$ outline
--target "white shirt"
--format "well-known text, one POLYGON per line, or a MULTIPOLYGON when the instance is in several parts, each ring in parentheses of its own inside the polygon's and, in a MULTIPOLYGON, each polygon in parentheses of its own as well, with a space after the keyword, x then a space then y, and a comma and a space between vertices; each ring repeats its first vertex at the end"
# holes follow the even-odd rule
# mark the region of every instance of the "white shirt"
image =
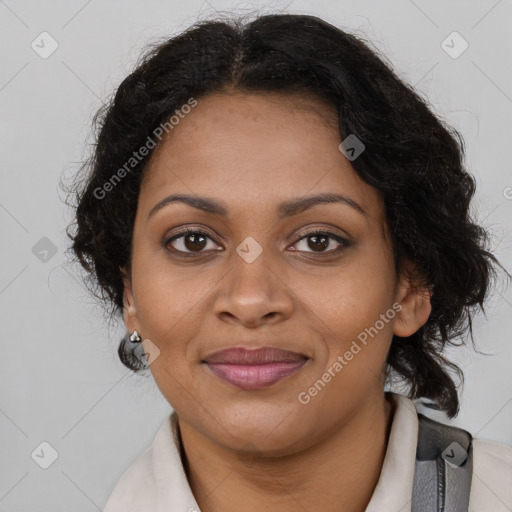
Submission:
MULTIPOLYGON (((174 411, 163 422, 151 446, 139 456, 125 471, 117 483, 103 512, 201 512, 191 490, 181 461, 176 426, 177 416, 174 411)), ((403 395, 389 393, 396 405, 386 452, 379 480, 365 512, 411 512, 411 503, 418 431, 417 412, 413 401, 403 395)), ((512 512, 512 446, 476 438, 473 441, 473 473, 468 512, 512 512)))

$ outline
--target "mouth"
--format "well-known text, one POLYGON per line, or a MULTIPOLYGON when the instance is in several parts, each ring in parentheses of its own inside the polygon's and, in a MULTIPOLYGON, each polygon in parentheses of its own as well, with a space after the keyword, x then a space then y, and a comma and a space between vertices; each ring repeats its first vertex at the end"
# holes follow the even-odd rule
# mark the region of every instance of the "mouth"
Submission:
POLYGON ((241 389, 248 390, 255 390, 268 387, 296 373, 310 360, 303 354, 273 347, 263 347, 256 349, 247 349, 243 347, 235 347, 216 352, 208 356, 202 361, 214 375, 241 389))

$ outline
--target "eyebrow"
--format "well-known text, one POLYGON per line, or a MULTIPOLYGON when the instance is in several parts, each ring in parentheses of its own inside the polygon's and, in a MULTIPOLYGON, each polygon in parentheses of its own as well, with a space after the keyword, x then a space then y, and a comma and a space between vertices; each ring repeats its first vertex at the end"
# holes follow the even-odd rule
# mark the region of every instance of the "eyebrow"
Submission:
MULTIPOLYGON (((350 206, 361 214, 365 216, 367 215, 366 211, 356 202, 343 194, 325 193, 288 200, 278 204, 278 215, 280 219, 293 216, 299 214, 316 205, 327 203, 340 203, 350 206)), ((225 218, 228 216, 228 210, 224 203, 211 198, 185 194, 172 194, 159 201, 151 210, 148 215, 148 220, 158 211, 167 205, 176 202, 180 202, 205 212, 218 215, 225 218)))

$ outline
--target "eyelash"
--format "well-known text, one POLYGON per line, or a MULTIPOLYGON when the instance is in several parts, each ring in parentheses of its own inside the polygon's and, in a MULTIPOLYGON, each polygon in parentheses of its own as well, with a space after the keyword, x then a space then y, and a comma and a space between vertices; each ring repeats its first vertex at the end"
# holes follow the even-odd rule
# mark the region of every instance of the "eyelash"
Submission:
MULTIPOLYGON (((333 250, 315 253, 314 251, 305 251, 311 254, 326 255, 334 254, 342 251, 351 245, 349 241, 331 232, 317 229, 318 230, 312 230, 302 234, 302 235, 294 244, 294 245, 303 240, 316 235, 326 236, 341 244, 341 246, 333 250)), ((163 244, 164 248, 174 253, 182 255, 187 255, 201 254, 206 251, 184 251, 173 249, 168 249, 169 244, 174 241, 190 234, 194 234, 201 235, 213 241, 218 244, 218 242, 205 231, 197 229, 185 228, 164 241, 163 244)))

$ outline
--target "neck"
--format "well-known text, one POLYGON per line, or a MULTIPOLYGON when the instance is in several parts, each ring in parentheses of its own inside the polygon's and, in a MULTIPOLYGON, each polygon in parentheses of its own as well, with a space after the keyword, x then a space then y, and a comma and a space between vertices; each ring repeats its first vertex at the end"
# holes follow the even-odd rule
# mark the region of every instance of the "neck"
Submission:
POLYGON ((364 512, 378 482, 385 455, 394 410, 390 397, 381 392, 379 398, 360 411, 346 424, 308 449, 287 456, 277 457, 261 457, 243 460, 236 451, 220 446, 180 420, 180 430, 185 453, 185 467, 189 484, 202 512, 233 512, 241 510, 245 512, 259 512, 263 505, 267 512, 303 512, 307 510, 321 510, 325 512, 364 512))

